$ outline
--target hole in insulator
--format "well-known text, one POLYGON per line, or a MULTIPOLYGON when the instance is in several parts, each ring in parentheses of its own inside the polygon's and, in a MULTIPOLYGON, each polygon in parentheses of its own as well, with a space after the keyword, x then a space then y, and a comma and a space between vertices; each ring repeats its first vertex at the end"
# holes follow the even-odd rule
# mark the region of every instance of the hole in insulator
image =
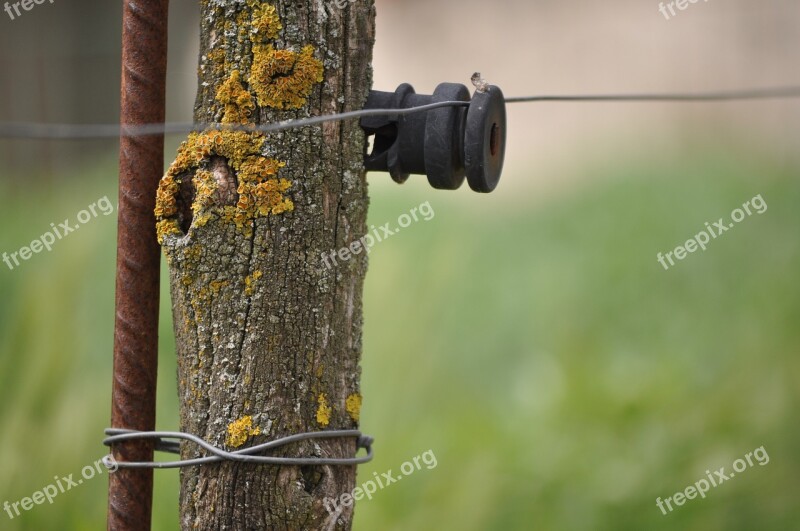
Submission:
POLYGON ((498 151, 500 147, 500 129, 497 123, 493 123, 490 134, 490 152, 492 157, 497 156, 498 151))

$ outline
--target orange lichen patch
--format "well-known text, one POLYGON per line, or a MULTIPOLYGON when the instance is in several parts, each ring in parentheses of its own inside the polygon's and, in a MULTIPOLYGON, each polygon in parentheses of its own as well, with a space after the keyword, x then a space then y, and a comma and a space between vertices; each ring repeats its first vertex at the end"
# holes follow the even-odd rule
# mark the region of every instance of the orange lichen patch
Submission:
POLYGON ((248 415, 229 424, 227 428, 227 434, 226 445, 233 448, 238 448, 245 444, 250 437, 262 434, 259 427, 253 427, 252 417, 248 415))
POLYGON ((219 185, 211 172, 204 169, 199 169, 195 174, 192 181, 195 189, 195 199, 192 205, 193 214, 199 215, 203 210, 212 206, 214 197, 219 187, 219 185))
POLYGON ((245 231, 245 234, 251 234, 249 227, 247 215, 236 207, 230 206, 225 206, 221 209, 220 218, 224 223, 232 223, 239 229, 245 231))
POLYGON ((165 220, 161 220, 157 222, 156 229, 157 239, 159 244, 163 244, 164 238, 169 235, 181 235, 182 233, 179 227, 177 220, 173 219, 169 219, 165 220))
POLYGON ((226 287, 229 283, 229 281, 228 280, 220 281, 215 281, 217 280, 210 282, 210 286, 213 294, 218 295, 222 288, 226 287))
POLYGON ((323 81, 323 63, 314 57, 314 46, 307 45, 299 53, 288 49, 276 50, 271 43, 278 38, 283 28, 275 6, 258 0, 247 0, 248 10, 242 11, 230 25, 225 28, 225 35, 235 34, 239 44, 243 44, 247 36, 251 42, 252 63, 249 57, 242 61, 245 76, 249 72, 248 81, 251 90, 255 93, 259 106, 281 109, 296 109, 305 105, 314 85, 323 81))
POLYGON ((225 157, 231 167, 238 171, 240 170, 242 163, 250 157, 254 157, 265 158, 260 154, 265 141, 265 136, 261 134, 257 134, 240 131, 212 131, 208 133, 209 139, 214 145, 213 154, 225 157))
POLYGON ((252 8, 251 29, 251 40, 255 44, 269 40, 276 39, 283 28, 281 21, 274 6, 257 0, 248 0, 247 5, 252 8))
POLYGON ((332 408, 328 404, 327 399, 325 393, 319 395, 318 400, 318 407, 316 415, 316 419, 319 424, 323 426, 327 426, 329 425, 332 412, 332 408))
MULTIPOLYGON (((207 130, 201 133, 193 132, 181 145, 175 160, 167 172, 167 176, 176 177, 182 173, 191 171, 206 163, 211 156, 216 154, 227 158, 236 170, 243 159, 249 156, 259 156, 265 140, 265 135, 238 131, 207 130)), ((255 107, 252 97, 242 84, 239 72, 235 70, 217 91, 216 100, 224 105, 223 123, 249 123, 249 116, 255 107)))
POLYGON ((252 296, 255 290, 255 284, 264 274, 260 271, 255 271, 252 275, 248 275, 245 279, 245 296, 252 296))
MULTIPOLYGON (((191 175, 194 192, 192 227, 202 227, 214 219, 231 222, 246 233, 252 230, 254 219, 293 211, 294 203, 284 195, 291 188, 291 182, 277 177, 285 163, 262 156, 266 137, 261 133, 226 130, 207 130, 200 133, 191 133, 179 148, 176 158, 162 179, 159 187, 155 212, 158 223, 159 241, 172 234, 181 234, 177 220, 177 195, 186 173, 191 175), (213 171, 212 157, 223 157, 238 183, 235 208, 228 203, 230 192, 220 193, 221 187, 213 171)), ((235 20, 225 20, 225 35, 238 35, 240 43, 248 36, 252 44, 252 68, 248 71, 248 61, 243 59, 239 69, 233 70, 217 89, 215 99, 222 107, 222 124, 252 124, 251 117, 256 107, 252 90, 259 105, 280 109, 296 109, 305 105, 314 85, 323 81, 323 63, 314 57, 314 46, 307 45, 299 53, 292 50, 277 50, 269 43, 278 37, 283 27, 274 6, 259 0, 246 0, 248 9, 241 11, 235 20), (249 91, 242 77, 247 77, 249 91)), ((217 68, 228 71, 223 45, 202 58, 217 68)), ((223 192, 232 188, 226 179, 223 192)))
POLYGON ((250 221, 257 218, 293 211, 294 203, 283 194, 292 186, 289 180, 276 178, 278 173, 285 163, 264 157, 260 152, 265 141, 265 135, 238 131, 222 131, 211 130, 192 134, 181 146, 176 158, 159 185, 156 214, 159 222, 174 218, 176 214, 176 198, 180 182, 175 176, 194 172, 195 197, 192 207, 194 217, 193 226, 202 226, 212 219, 212 211, 216 212, 222 220, 234 222, 240 229, 248 226, 250 221), (227 163, 235 172, 239 182, 237 190, 238 200, 236 207, 224 206, 220 209, 215 203, 219 186, 212 172, 206 168, 213 156, 224 157, 227 163))
POLYGON ((185 261, 192 263, 196 263, 202 258, 203 252, 202 246, 198 245, 191 245, 184 248, 182 254, 185 261))
POLYGON ((291 200, 282 195, 291 187, 290 181, 283 179, 274 179, 280 168, 284 167, 285 163, 259 157, 251 157, 242 162, 239 169, 239 200, 236 206, 240 211, 254 217, 263 217, 270 214, 274 215, 293 210, 294 206, 291 200))
POLYGON ((255 47, 253 64, 249 80, 250 86, 255 93, 259 105, 279 109, 296 109, 304 106, 315 84, 322 82, 324 69, 322 62, 314 57, 314 47, 310 45, 305 46, 299 53, 288 49, 275 50, 271 45, 255 47))
POLYGON ((244 87, 241 82, 239 70, 234 70, 229 77, 218 89, 215 99, 224 106, 224 110, 222 123, 234 124, 245 124, 249 122, 251 113, 255 108, 252 96, 244 87))
POLYGON ((264 217, 270 214, 275 215, 293 211, 294 205, 291 199, 284 197, 283 193, 287 191, 291 186, 291 182, 283 178, 278 180, 273 180, 258 184, 254 189, 252 193, 256 199, 257 211, 259 216, 264 217))
POLYGON ((203 226, 211 219, 210 209, 214 206, 214 201, 219 188, 219 184, 210 170, 202 169, 198 169, 195 174, 192 180, 195 192, 195 198, 192 204, 192 209, 194 217, 192 224, 198 227, 203 226))
POLYGON ((262 157, 249 157, 243 161, 238 169, 242 172, 255 177, 264 179, 278 175, 279 170, 285 166, 285 163, 262 157))
MULTIPOLYGON (((192 132, 180 146, 175 160, 170 166, 166 174, 162 179, 158 189, 169 186, 178 175, 198 167, 203 160, 210 156, 212 148, 206 136, 196 132, 192 132)), ((172 197, 177 193, 177 187, 168 189, 172 197)), ((156 216, 160 215, 157 209, 156 216)))
POLYGON ((225 72, 226 60, 226 55, 224 47, 218 47, 208 52, 205 56, 206 61, 210 64, 214 75, 220 77, 225 72))
POLYGON ((159 218, 166 218, 175 215, 177 211, 177 206, 176 195, 179 189, 179 184, 175 179, 173 175, 167 174, 160 182, 157 190, 156 199, 155 215, 159 218))
POLYGON ((360 418, 360 413, 362 405, 363 400, 361 395, 356 393, 349 395, 346 399, 346 410, 349 415, 353 421, 358 422, 360 418))

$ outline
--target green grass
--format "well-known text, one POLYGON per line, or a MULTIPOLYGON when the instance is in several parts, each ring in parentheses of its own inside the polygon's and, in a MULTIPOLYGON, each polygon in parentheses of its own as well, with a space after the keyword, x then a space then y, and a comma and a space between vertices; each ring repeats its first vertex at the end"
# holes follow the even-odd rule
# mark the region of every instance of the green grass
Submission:
MULTIPOLYGON (((800 268, 800 182, 794 169, 744 150, 738 156, 714 152, 679 163, 657 164, 646 158, 595 164, 585 186, 531 201, 439 192, 416 181, 395 189, 373 175, 371 223, 383 224, 428 199, 437 213, 432 221, 415 224, 373 249, 366 289, 362 428, 377 438, 375 461, 359 470, 362 482, 430 449, 439 460, 436 469, 419 471, 356 506, 356 530, 631 529, 790 529, 800 517, 796 494, 800 489, 800 436, 794 416, 799 402, 800 287, 794 278, 800 268), (770 206, 666 272, 656 261, 656 252, 666 252, 759 193, 770 206), (664 517, 655 506, 655 498, 666 498, 763 444, 771 462, 748 470, 664 517)), ((102 217, 17 270, 0 272, 0 502, 20 499, 102 457, 101 432, 108 422, 113 318, 114 220, 102 217)), ((80 178, 83 185, 51 190, 48 195, 0 199, 0 252, 18 249, 55 223, 104 195, 115 196, 112 165, 80 178)), ((12 521, 0 512, 1 529, 97 529, 104 525, 106 478, 95 479, 12 521)), ((177 427, 174 354, 166 289, 162 309, 159 428, 177 427)), ((155 530, 177 529, 177 474, 158 472, 155 530)), ((504 185, 514 192, 515 174, 504 185)))

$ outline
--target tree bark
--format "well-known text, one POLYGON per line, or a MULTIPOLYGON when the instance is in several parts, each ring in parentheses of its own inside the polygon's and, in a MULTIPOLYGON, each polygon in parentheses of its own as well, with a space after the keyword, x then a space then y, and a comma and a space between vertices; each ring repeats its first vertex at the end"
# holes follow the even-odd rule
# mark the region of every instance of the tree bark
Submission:
MULTIPOLYGON (((359 386, 362 320, 362 289, 368 261, 363 251, 329 269, 321 260, 322 253, 348 246, 365 235, 368 198, 363 161, 366 140, 356 120, 265 135, 228 131, 209 131, 189 136, 159 186, 156 209, 159 236, 168 261, 177 349, 182 430, 198 435, 215 445, 238 449, 299 432, 357 428, 361 401, 359 386)), ((200 70, 195 115, 196 122, 261 123, 363 108, 371 83, 371 62, 374 39, 374 2, 359 0, 339 9, 335 1, 305 0, 202 0, 200 70)), ((224 463, 181 470, 181 525, 183 529, 350 529, 353 508, 332 519, 322 502, 353 490, 356 467, 317 466, 301 467, 224 463)), ((295 444, 276 455, 303 457, 353 457, 357 446, 353 438, 295 444)), ((192 445, 182 447, 183 459, 204 454, 192 445)))

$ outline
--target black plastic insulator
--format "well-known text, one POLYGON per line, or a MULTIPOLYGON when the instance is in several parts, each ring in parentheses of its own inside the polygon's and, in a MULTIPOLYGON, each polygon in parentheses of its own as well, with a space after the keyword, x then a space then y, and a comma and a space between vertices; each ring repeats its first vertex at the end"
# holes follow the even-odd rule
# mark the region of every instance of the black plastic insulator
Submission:
POLYGON ((488 193, 496 188, 502 172, 506 139, 506 121, 505 100, 501 90, 495 86, 489 86, 485 92, 476 92, 471 99, 468 88, 462 84, 441 83, 432 95, 417 95, 410 84, 401 84, 395 92, 371 91, 365 109, 406 109, 439 102, 469 102, 469 105, 449 106, 411 114, 362 118, 361 125, 368 135, 374 135, 373 148, 365 157, 365 166, 368 171, 387 171, 397 183, 404 183, 411 174, 427 175, 429 183, 434 188, 452 190, 458 189, 466 178, 473 191, 488 193))

